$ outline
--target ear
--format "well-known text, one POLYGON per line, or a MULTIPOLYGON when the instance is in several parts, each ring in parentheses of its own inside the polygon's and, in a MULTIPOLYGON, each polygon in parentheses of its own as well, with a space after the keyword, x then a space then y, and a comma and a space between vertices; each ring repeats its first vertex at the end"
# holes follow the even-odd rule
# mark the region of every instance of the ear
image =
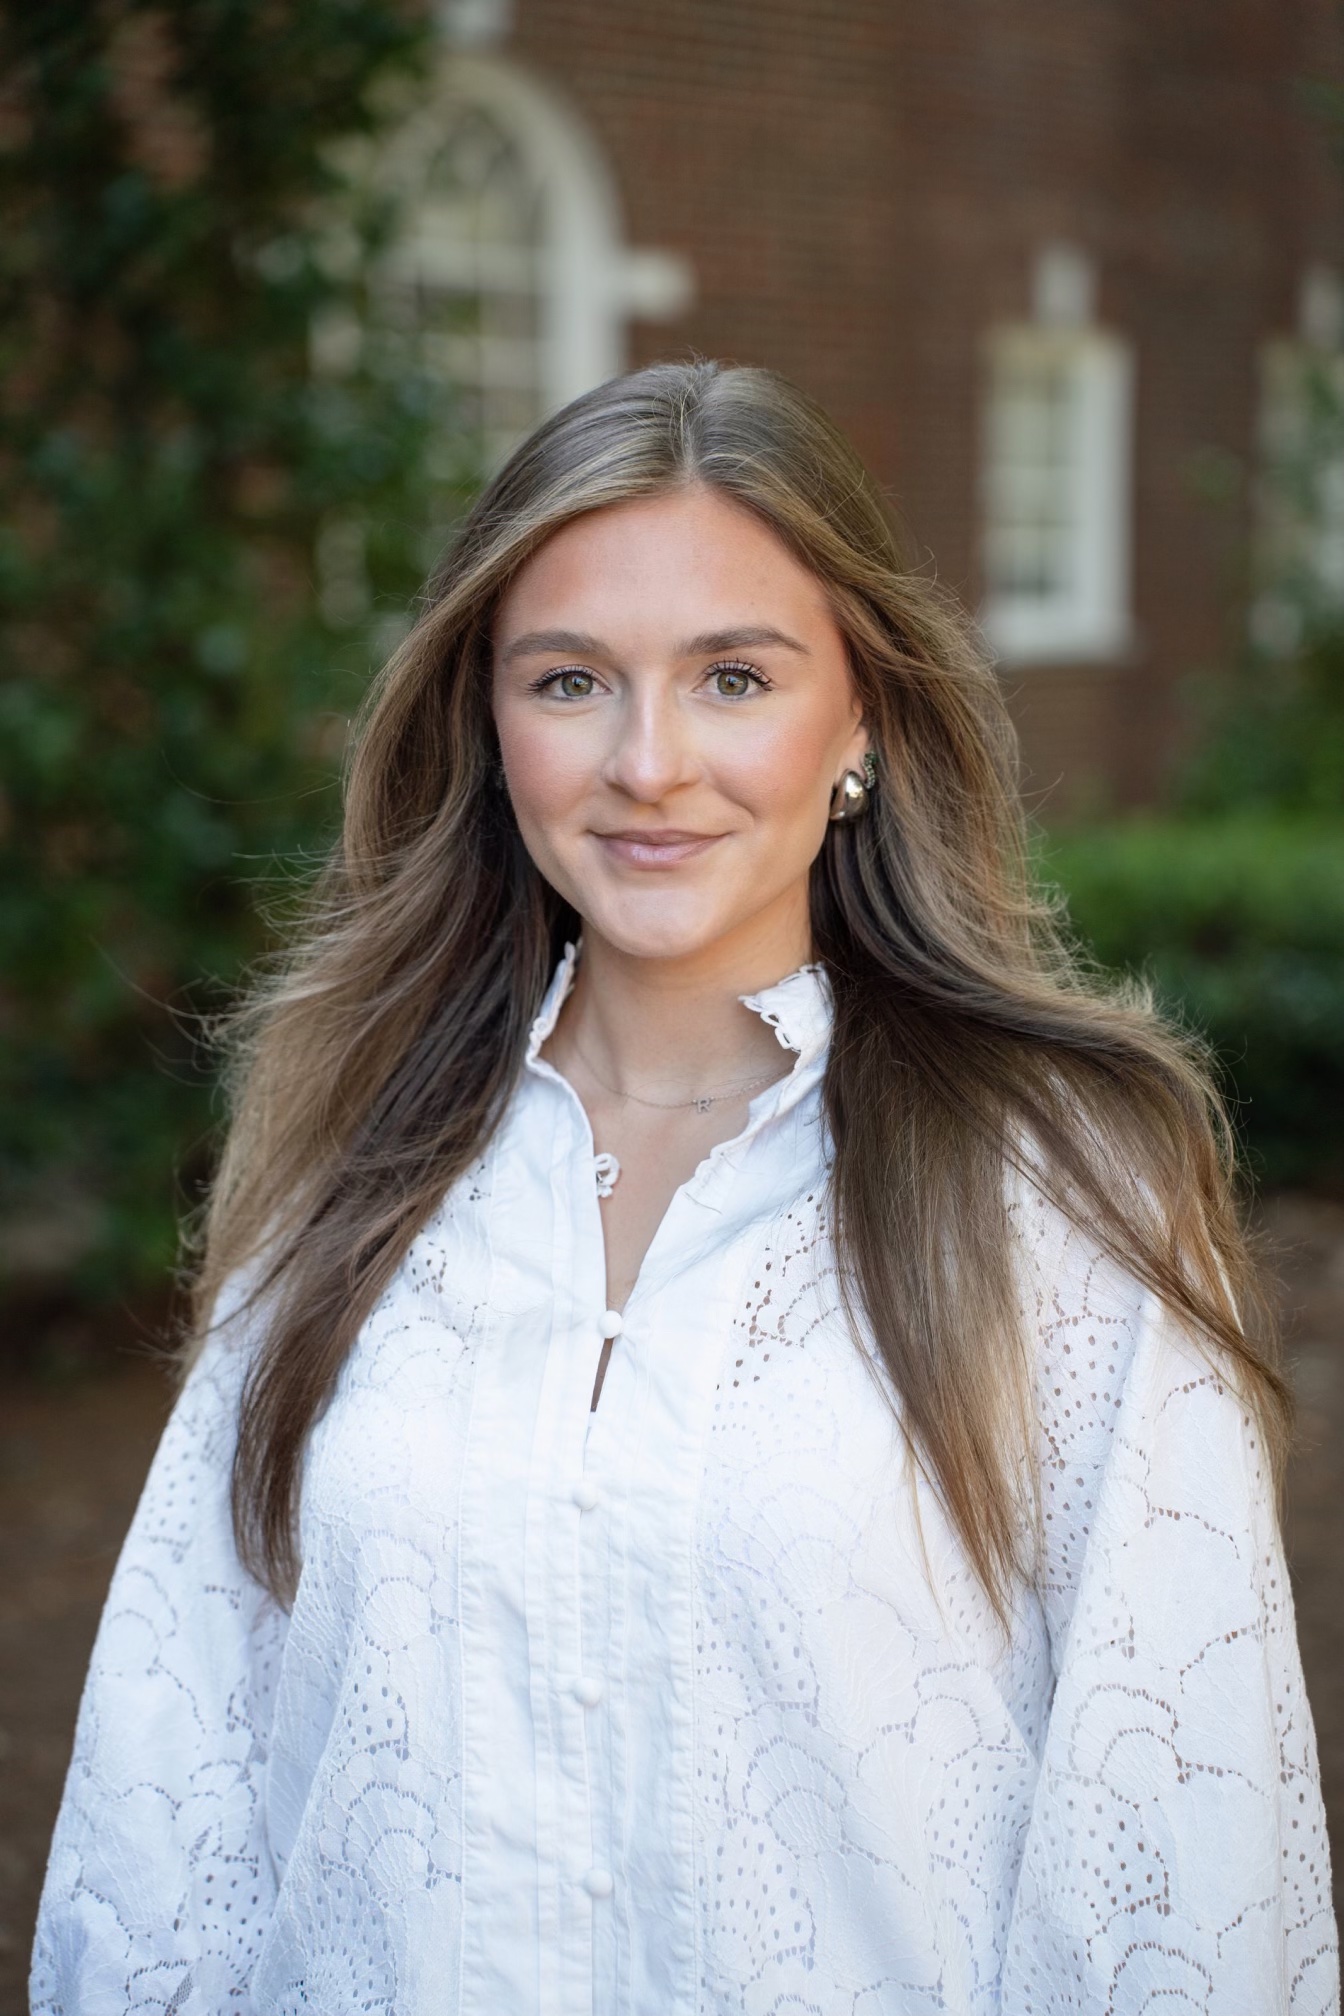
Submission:
POLYGON ((855 703, 855 719, 853 729, 842 754, 841 771, 851 769, 862 774, 864 754, 872 747, 871 735, 869 725, 863 715, 856 696, 855 703))

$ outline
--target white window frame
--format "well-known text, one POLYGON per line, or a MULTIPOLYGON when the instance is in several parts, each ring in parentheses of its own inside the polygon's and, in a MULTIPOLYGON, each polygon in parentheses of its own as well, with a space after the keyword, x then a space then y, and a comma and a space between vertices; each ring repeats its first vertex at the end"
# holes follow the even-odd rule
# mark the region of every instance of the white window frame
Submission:
MULTIPOLYGON (((627 368, 630 319, 671 319, 683 313, 695 296, 693 268, 682 255, 659 249, 630 247, 624 240, 618 191, 611 169, 584 121, 558 92, 514 62, 486 50, 444 47, 429 89, 397 87, 392 98, 405 108, 400 122, 376 148, 361 140, 346 144, 345 158, 374 184, 413 194, 422 163, 437 151, 445 125, 463 105, 478 105, 510 136, 535 184, 545 192, 546 228, 542 257, 539 377, 543 416, 627 368)), ((460 256, 460 248, 448 243, 438 249, 446 273, 460 256)), ((418 228, 432 232, 432 210, 418 228)), ((387 263, 395 274, 395 247, 387 263)))
POLYGON ((1131 349, 1118 335, 1094 328, 1054 328, 1022 323, 993 330, 986 340, 981 512, 986 593, 981 611, 982 628, 1002 661, 1015 664, 1108 661, 1125 657, 1132 645, 1131 578, 1132 449, 1134 377, 1131 349), (1064 586, 1057 591, 995 589, 990 549, 995 516, 993 431, 995 390, 1000 374, 1025 366, 1065 370, 1072 384, 1075 433, 1068 461, 1071 476, 1064 586))

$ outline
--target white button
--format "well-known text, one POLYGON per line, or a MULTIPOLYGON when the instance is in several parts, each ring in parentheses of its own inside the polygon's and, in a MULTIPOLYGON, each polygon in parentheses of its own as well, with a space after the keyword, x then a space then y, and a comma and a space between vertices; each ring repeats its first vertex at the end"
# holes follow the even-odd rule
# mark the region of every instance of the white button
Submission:
POLYGON ((605 1339, 614 1339, 622 1333, 623 1325, 623 1318, 620 1312, 609 1309, 604 1314, 602 1325, 602 1334, 605 1339))
POLYGON ((614 1888, 613 1876, 607 1870, 595 1868, 588 1871, 582 1879, 583 1886, 590 1896, 596 1899, 605 1899, 612 1895, 614 1888))
POLYGON ((571 1496, 574 1503, 582 1512, 589 1512, 597 1508, 600 1501, 600 1494, 596 1486, 585 1478, 578 1481, 573 1488, 571 1496))
POLYGON ((573 1684, 573 1692, 577 1701, 586 1708, 595 1708, 602 1699, 604 1691, 603 1681, 593 1676, 580 1676, 573 1684))

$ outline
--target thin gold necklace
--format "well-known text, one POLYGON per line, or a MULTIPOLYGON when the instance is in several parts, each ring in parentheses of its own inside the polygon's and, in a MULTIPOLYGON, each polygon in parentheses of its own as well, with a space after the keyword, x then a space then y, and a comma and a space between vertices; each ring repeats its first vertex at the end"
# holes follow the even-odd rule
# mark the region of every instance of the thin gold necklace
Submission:
POLYGON ((612 1096, 624 1102, 629 1102, 657 1110, 678 1110, 693 1109, 699 1113, 707 1113, 715 1105, 749 1090, 773 1081, 780 1075, 778 1071, 766 1072, 709 1094, 696 1095, 689 1099, 670 1102, 653 1100, 631 1093, 621 1091, 604 1079, 571 1035, 569 1040, 575 1053, 596 1082, 612 1096))

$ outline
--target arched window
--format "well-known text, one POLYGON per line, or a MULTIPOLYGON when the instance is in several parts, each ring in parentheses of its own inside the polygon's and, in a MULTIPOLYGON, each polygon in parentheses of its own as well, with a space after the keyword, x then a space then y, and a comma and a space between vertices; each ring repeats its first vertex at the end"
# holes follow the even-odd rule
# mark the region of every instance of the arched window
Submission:
POLYGON ((511 64, 493 56, 445 50, 436 80, 381 149, 376 175, 400 197, 404 225, 383 262, 380 288, 389 315, 417 334, 421 357, 448 377, 461 393, 464 420, 487 467, 494 467, 541 417, 625 366, 628 319, 676 314, 691 297, 691 274, 685 261, 667 253, 631 250, 623 242, 617 193, 607 165, 584 125, 557 94, 511 64))
POLYGON ((530 173, 521 147, 485 106, 456 104, 420 166, 419 191, 404 235, 388 257, 381 290, 388 315, 416 330, 422 357, 461 390, 463 422, 491 466, 543 415, 546 403, 543 339, 545 272, 545 193, 530 173))

